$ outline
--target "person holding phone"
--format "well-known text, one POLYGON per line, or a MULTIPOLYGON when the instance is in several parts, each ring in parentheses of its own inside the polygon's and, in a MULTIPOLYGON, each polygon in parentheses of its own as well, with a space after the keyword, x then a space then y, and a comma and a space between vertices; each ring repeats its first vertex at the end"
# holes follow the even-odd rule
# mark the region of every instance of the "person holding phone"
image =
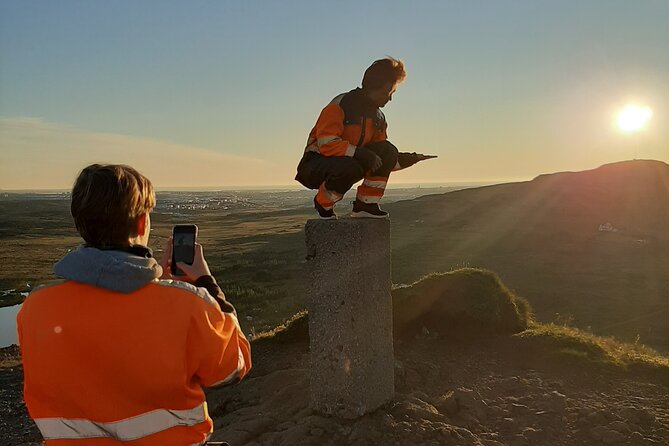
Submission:
POLYGON ((155 260, 148 245, 151 226, 150 213, 156 203, 153 187, 148 179, 129 166, 93 164, 83 169, 76 180, 71 196, 71 210, 75 226, 86 243, 68 254, 54 266, 54 272, 63 279, 35 290, 28 296, 17 316, 17 325, 24 370, 24 398, 29 412, 45 439, 47 444, 76 444, 80 446, 126 442, 145 445, 204 445, 214 428, 208 413, 203 388, 231 384, 243 378, 251 367, 250 345, 240 327, 233 305, 227 300, 211 274, 201 246, 193 238, 187 263, 176 258, 177 267, 184 275, 172 276, 172 242, 171 238, 160 263, 155 260))
POLYGON ((177 265, 177 263, 182 262, 189 265, 192 265, 194 261, 195 247, 198 231, 198 227, 195 225, 185 225, 177 225, 173 228, 172 247, 173 245, 171 260, 170 271, 173 276, 186 275, 177 265))
POLYGON ((357 189, 356 199, 353 204, 352 217, 377 218, 387 218, 388 214, 379 208, 379 203, 384 194, 391 172, 409 167, 418 162, 436 156, 401 152, 387 140, 387 125, 385 116, 380 110, 391 100, 398 86, 407 77, 403 61, 389 57, 375 61, 365 72, 361 87, 336 96, 322 111, 308 138, 307 144, 297 170, 296 180, 309 189, 318 189, 313 204, 321 219, 335 219, 334 206, 354 184, 362 179, 362 183, 357 189))

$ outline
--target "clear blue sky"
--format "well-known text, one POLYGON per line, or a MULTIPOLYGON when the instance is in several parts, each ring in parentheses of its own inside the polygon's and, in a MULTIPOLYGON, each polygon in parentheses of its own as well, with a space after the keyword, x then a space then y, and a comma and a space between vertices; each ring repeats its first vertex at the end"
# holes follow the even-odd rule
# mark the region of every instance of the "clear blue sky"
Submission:
POLYGON ((335 95, 358 86, 364 69, 374 60, 389 54, 405 61, 409 77, 384 110, 389 123, 389 139, 404 150, 438 154, 439 158, 395 175, 391 182, 444 182, 528 179, 545 172, 593 168, 601 164, 636 157, 669 160, 669 2, 663 0, 541 1, 327 1, 1 1, 0 9, 0 189, 69 187, 79 168, 91 162, 124 162, 138 167, 161 187, 272 184, 290 184, 308 133, 322 107, 335 95), (628 102, 644 103, 655 112, 648 128, 640 134, 623 135, 613 126, 614 113, 628 102))

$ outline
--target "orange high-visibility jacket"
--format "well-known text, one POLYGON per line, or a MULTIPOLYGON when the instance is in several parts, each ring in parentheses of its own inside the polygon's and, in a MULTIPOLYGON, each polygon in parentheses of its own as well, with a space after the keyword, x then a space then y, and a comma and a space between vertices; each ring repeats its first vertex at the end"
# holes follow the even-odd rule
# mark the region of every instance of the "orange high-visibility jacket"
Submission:
POLYGON ((309 135, 305 152, 316 152, 326 156, 353 156, 357 147, 363 147, 370 143, 385 141, 387 137, 387 125, 385 117, 381 110, 369 101, 361 89, 357 88, 349 92, 338 95, 322 110, 316 123, 309 135))
POLYGON ((16 317, 24 369, 24 393, 27 409, 50 446, 165 445, 201 445, 209 436, 214 425, 208 414, 203 388, 235 382, 242 378, 251 366, 250 347, 239 326, 234 310, 224 313, 220 306, 232 308, 225 300, 220 305, 208 291, 183 282, 156 280, 162 271, 154 259, 116 251, 110 252, 88 247, 69 253, 55 268, 56 273, 70 280, 33 291, 16 317))

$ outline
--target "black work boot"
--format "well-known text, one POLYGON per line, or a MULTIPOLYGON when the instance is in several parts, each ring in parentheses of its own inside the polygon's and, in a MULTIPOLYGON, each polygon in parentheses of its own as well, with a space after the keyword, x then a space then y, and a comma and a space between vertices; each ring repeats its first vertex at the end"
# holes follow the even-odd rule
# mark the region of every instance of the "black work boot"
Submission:
POLYGON ((323 208, 317 201, 315 196, 314 199, 314 205, 319 215, 319 218, 325 220, 330 220, 335 219, 337 218, 333 210, 334 209, 328 209, 330 210, 323 208))
POLYGON ((353 209, 350 217, 357 218, 374 218, 379 219, 388 218, 388 213, 380 209, 378 203, 365 203, 358 200, 355 200, 353 204, 353 209))

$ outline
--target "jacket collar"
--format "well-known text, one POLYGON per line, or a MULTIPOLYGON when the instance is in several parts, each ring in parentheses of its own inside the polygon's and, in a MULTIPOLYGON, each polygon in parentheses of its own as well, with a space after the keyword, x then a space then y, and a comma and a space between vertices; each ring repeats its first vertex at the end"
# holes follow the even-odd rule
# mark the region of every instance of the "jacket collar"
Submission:
POLYGON ((146 247, 137 245, 129 247, 107 247, 101 248, 84 245, 69 253, 60 261, 54 265, 54 273, 62 278, 118 292, 129 293, 141 288, 158 278, 162 275, 162 268, 152 256, 151 250, 146 247))
POLYGON ((362 88, 358 87, 350 92, 350 93, 354 94, 357 99, 364 109, 368 111, 374 111, 378 108, 369 98, 362 88))
POLYGON ((149 258, 153 258, 153 251, 149 248, 145 246, 141 245, 133 245, 127 246, 113 245, 97 246, 86 243, 81 246, 87 247, 96 248, 102 251, 120 251, 129 253, 140 257, 149 258))

